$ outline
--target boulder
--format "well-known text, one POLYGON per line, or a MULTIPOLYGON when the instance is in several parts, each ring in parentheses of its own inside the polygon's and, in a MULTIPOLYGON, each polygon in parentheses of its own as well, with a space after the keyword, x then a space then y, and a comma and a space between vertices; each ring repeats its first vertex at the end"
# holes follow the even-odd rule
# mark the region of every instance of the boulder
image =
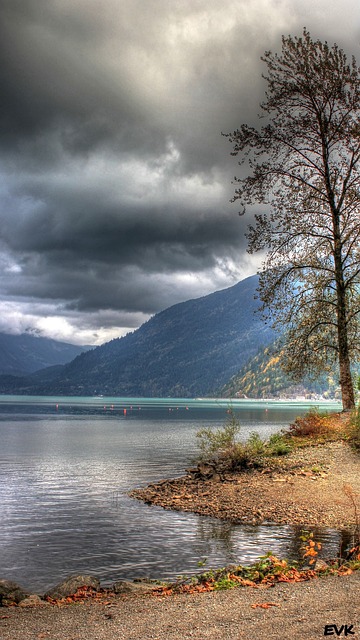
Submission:
POLYGON ((133 581, 123 580, 119 580, 112 585, 111 591, 117 594, 128 593, 143 593, 148 592, 152 590, 158 586, 152 582, 148 582, 144 580, 133 581))
POLYGON ((197 480, 204 481, 211 480, 217 482, 224 481, 223 471, 226 469, 221 468, 220 463, 209 461, 211 462, 199 462, 196 468, 192 468, 186 469, 192 480, 197 480))
POLYGON ((0 582, 0 605, 4 606, 15 603, 17 604, 23 600, 28 597, 29 593, 27 592, 21 587, 17 583, 3 579, 0 582))
POLYGON ((96 591, 100 591, 100 581, 96 577, 87 575, 77 575, 73 576, 70 576, 64 581, 60 583, 48 591, 44 596, 54 599, 58 599, 63 598, 74 595, 79 588, 84 587, 92 587, 96 591))
POLYGON ((50 604, 43 600, 37 595, 34 594, 29 596, 23 600, 19 603, 19 606, 24 608, 38 606, 50 606, 50 604))

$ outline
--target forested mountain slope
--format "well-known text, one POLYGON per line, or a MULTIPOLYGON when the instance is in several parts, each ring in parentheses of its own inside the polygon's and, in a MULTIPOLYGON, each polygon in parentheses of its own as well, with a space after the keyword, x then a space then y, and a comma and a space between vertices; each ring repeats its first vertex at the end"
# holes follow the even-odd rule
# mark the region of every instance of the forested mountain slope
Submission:
POLYGON ((89 349, 88 345, 82 347, 59 341, 27 334, 14 335, 10 334, 0 333, 0 374, 25 375, 50 366, 64 364, 68 363, 81 353, 89 349))
POLYGON ((281 351, 281 346, 278 340, 260 349, 258 353, 242 366, 238 372, 219 390, 220 395, 228 397, 269 398, 302 396, 311 397, 322 396, 326 398, 341 398, 337 372, 320 375, 314 380, 306 376, 299 383, 295 383, 285 374, 280 365, 281 351))
POLYGON ((36 375, 36 380, 31 378, 0 380, 0 391, 14 392, 23 393, 52 393, 78 395, 98 394, 124 396, 184 396, 192 397, 215 393, 253 356, 264 346, 273 340, 273 333, 255 312, 258 304, 254 297, 258 281, 257 276, 252 276, 227 289, 196 299, 177 304, 157 314, 130 335, 114 340, 81 355, 51 376, 36 375))

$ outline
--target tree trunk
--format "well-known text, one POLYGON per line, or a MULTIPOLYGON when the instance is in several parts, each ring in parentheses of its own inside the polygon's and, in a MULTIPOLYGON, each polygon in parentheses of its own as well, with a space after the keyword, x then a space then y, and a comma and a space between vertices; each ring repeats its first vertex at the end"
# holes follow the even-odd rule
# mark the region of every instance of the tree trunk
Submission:
POLYGON ((339 357, 340 379, 340 383, 342 395, 343 411, 351 411, 355 406, 355 399, 350 364, 347 333, 346 314, 346 301, 344 293, 340 291, 340 296, 338 290, 338 308, 337 312, 338 320, 338 339, 339 357))
POLYGON ((346 288, 344 278, 342 248, 342 244, 339 212, 335 206, 333 194, 329 182, 327 186, 328 195, 331 206, 333 223, 334 243, 334 261, 337 301, 337 321, 338 343, 338 351, 340 375, 340 382, 342 397, 343 411, 351 411, 355 406, 355 398, 350 366, 347 318, 348 318, 346 288))
POLYGON ((335 252, 335 270, 337 297, 337 320, 338 342, 338 351, 340 375, 340 382, 342 397, 343 411, 351 411, 355 406, 355 397, 351 372, 348 341, 347 320, 347 307, 346 290, 344 282, 341 249, 335 252))
POLYGON ((340 382, 342 397, 343 411, 351 411, 355 406, 355 399, 352 378, 350 368, 350 362, 348 357, 342 356, 342 358, 339 353, 340 377, 340 382))

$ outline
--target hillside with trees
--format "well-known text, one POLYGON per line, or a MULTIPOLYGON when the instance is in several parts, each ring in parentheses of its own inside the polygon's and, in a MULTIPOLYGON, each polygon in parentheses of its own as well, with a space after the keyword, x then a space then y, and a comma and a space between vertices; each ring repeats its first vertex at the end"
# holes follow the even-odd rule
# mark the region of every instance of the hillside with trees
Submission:
POLYGON ((83 352, 88 350, 92 347, 86 346, 79 346, 39 336, 28 334, 13 335, 11 334, 0 333, 0 374, 6 374, 18 376, 26 375, 47 367, 58 365, 63 365, 71 361, 83 352))
POLYGON ((252 276, 227 289, 196 299, 177 304, 157 314, 135 331, 80 355, 69 364, 59 369, 46 370, 33 376, 19 378, 12 376, 0 377, 0 393, 14 393, 80 395, 153 396, 192 397, 214 394, 262 347, 273 341, 275 335, 256 312, 258 305, 255 295, 259 277, 252 276))
POLYGON ((304 397, 308 399, 312 399, 320 397, 328 399, 340 399, 341 395, 337 374, 323 374, 314 380, 306 376, 296 383, 284 372, 281 366, 282 347, 276 341, 262 349, 242 367, 236 375, 232 377, 220 391, 220 395, 224 397, 255 398, 287 398, 304 397))

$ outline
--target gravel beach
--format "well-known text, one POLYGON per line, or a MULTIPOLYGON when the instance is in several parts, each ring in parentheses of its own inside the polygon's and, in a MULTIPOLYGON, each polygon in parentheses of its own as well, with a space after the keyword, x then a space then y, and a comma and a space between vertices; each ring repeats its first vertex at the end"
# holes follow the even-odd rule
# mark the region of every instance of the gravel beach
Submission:
POLYGON ((251 640, 293 639, 312 640, 323 638, 326 625, 353 625, 349 637, 360 638, 360 572, 348 576, 319 578, 303 583, 281 584, 269 589, 239 588, 226 591, 166 597, 142 596, 123 596, 107 604, 67 605, 61 608, 49 605, 31 608, 0 608, 0 640, 206 640, 251 640), (256 605, 265 603, 270 603, 267 609, 256 605))
POLYGON ((354 506, 344 492, 344 486, 350 485, 355 494, 360 494, 360 458, 345 441, 336 441, 298 449, 288 455, 275 459, 274 464, 265 469, 233 474, 226 474, 225 481, 203 481, 195 480, 189 475, 172 480, 167 480, 132 491, 130 495, 149 504, 155 504, 166 509, 194 512, 227 520, 235 523, 260 524, 265 521, 280 524, 311 526, 327 526, 335 528, 344 528, 353 526, 355 522, 354 506))

